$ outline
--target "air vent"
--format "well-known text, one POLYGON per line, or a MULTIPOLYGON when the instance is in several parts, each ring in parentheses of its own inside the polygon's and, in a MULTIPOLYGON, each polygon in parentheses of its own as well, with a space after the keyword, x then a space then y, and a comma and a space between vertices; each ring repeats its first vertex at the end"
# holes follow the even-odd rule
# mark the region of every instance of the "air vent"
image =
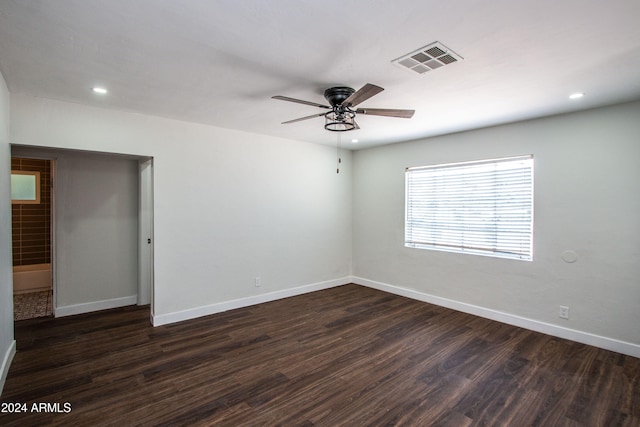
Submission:
POLYGON ((401 67, 419 74, 423 74, 429 71, 454 63, 463 59, 462 57, 449 49, 440 42, 434 42, 422 48, 400 57, 391 62, 401 67))
POLYGON ((444 55, 446 52, 446 50, 444 50, 437 46, 435 46, 431 48, 425 50, 426 53, 432 56, 436 57, 444 55))

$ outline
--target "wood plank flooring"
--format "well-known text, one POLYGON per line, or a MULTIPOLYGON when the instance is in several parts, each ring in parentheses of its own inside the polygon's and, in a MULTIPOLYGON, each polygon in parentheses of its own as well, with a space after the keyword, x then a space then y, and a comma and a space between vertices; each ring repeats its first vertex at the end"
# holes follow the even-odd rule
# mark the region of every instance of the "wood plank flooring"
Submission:
POLYGON ((17 352, 0 399, 2 404, 25 403, 29 412, 18 414, 0 413, 0 426, 66 425, 165 426, 519 426, 640 426, 640 359, 552 337, 356 285, 348 285, 157 328, 150 327, 148 308, 133 307, 58 319, 37 319, 16 323, 17 352), (59 412, 30 412, 34 403, 60 403, 59 412), (72 411, 64 413, 68 401, 72 411))

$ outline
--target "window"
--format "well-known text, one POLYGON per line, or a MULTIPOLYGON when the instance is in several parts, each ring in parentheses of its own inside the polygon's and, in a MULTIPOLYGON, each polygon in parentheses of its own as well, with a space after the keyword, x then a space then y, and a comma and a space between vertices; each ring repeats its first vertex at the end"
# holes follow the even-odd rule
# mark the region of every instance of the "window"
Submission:
POLYGON ((526 260, 532 260, 533 208, 533 156, 524 156, 500 159, 412 168, 406 169, 406 196, 405 247, 440 250, 526 260))
POLYGON ((34 171, 15 171, 11 171, 11 192, 12 204, 40 204, 40 172, 34 171))

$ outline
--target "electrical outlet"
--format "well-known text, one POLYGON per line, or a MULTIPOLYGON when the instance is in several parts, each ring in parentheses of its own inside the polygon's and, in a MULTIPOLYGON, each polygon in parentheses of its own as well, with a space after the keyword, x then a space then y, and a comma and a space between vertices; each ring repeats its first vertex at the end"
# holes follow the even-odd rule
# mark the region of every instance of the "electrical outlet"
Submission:
POLYGON ((260 287, 261 285, 261 278, 259 277, 255 277, 255 287, 260 287))
POLYGON ((569 319, 569 307, 567 306, 560 306, 559 309, 559 317, 565 319, 569 319))

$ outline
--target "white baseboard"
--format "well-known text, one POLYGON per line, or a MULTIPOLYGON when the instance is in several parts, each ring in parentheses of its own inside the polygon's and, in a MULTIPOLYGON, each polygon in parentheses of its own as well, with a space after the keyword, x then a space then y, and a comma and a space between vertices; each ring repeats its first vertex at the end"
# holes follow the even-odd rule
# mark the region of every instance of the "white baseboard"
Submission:
POLYGON ((2 392, 9 369, 16 352, 16 341, 12 340, 11 344, 7 349, 4 355, 1 367, 0 376, 0 393, 2 392))
POLYGON ((205 306, 201 306, 186 310, 153 316, 152 323, 155 326, 159 326, 214 314, 230 310, 249 306, 294 296, 339 286, 351 283, 351 276, 292 288, 248 297, 222 302, 205 306))
POLYGON ((131 305, 135 305, 137 302, 137 295, 106 300, 92 302, 58 307, 55 308, 55 317, 61 317, 80 314, 102 310, 121 307, 131 305))
POLYGON ((351 277, 351 282, 390 293, 448 308, 531 330, 593 346, 640 358, 640 345, 572 329, 486 308, 419 292, 417 291, 357 277, 351 277))

